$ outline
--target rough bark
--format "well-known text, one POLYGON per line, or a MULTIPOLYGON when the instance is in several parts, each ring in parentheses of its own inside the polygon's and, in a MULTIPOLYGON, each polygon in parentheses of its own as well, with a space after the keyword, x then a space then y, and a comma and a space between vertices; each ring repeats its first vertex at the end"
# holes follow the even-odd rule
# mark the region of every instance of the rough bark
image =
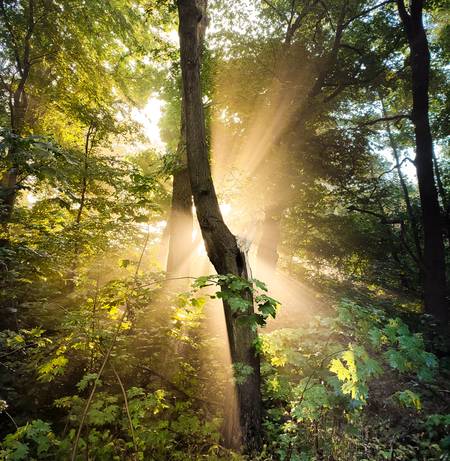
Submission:
POLYGON ((412 80, 412 90, 413 102, 412 119, 415 131, 416 149, 416 166, 421 206, 424 237, 424 264, 425 268, 424 295, 425 311, 445 324, 449 321, 449 311, 446 296, 446 282, 444 246, 439 204, 433 169, 433 144, 429 118, 429 99, 430 53, 422 16, 423 0, 411 0, 408 12, 403 0, 397 0, 398 11, 409 43, 412 80))
MULTIPOLYGON (((206 142, 200 75, 200 53, 199 40, 206 7, 206 1, 178 0, 180 47, 183 88, 183 94, 186 122, 186 140, 189 175, 197 215, 208 256, 219 274, 232 274, 242 277, 248 277, 245 255, 239 249, 236 238, 223 221, 211 175, 206 142)), ((259 357, 253 345, 257 335, 249 327, 239 322, 237 315, 232 313, 230 306, 224 303, 225 316, 231 356, 233 364, 240 363, 252 367, 253 371, 244 383, 236 383, 240 425, 240 434, 235 434, 235 442, 240 442, 247 453, 261 448, 261 405, 259 357)), ((248 313, 253 312, 252 307, 248 313)))

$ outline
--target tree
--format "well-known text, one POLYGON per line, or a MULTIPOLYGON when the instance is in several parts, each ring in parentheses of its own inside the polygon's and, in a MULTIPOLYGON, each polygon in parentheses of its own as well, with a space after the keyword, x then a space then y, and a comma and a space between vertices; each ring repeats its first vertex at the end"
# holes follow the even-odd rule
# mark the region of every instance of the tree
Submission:
MULTIPOLYGON (((220 209, 211 175, 207 149, 200 74, 200 46, 199 41, 206 14, 206 2, 198 2, 194 0, 178 0, 181 70, 182 68, 183 97, 186 125, 186 141, 189 175, 197 215, 208 256, 218 273, 224 275, 232 274, 244 278, 249 278, 246 256, 239 247, 236 238, 225 224, 220 209)), ((231 356, 234 366, 250 367, 245 380, 236 382, 240 424, 240 432, 239 437, 246 451, 258 450, 261 445, 261 404, 259 359, 255 347, 256 334, 249 326, 241 322, 237 313, 233 313, 230 305, 224 300, 224 308, 231 356)), ((247 314, 253 313, 252 303, 247 314)), ((251 294, 247 292, 243 295, 247 297, 251 294)))
POLYGON ((166 270, 169 276, 180 275, 188 276, 190 272, 190 261, 193 251, 192 237, 193 223, 193 216, 192 209, 193 203, 186 156, 186 132, 184 116, 184 110, 182 110, 179 144, 177 150, 177 161, 176 169, 173 175, 173 180, 171 210, 169 221, 169 228, 170 236, 166 270))
POLYGON ((433 143, 429 118, 429 103, 430 53, 426 34, 423 24, 423 0, 411 0, 410 7, 408 11, 403 0, 397 0, 398 11, 409 43, 412 86, 413 109, 411 115, 415 130, 416 150, 416 157, 415 161, 420 197, 424 238, 424 249, 423 256, 425 269, 424 274, 424 294, 425 310, 437 319, 445 324, 450 320, 446 286, 445 258, 441 217, 433 167, 433 143))
MULTIPOLYGON (((0 5, 0 35, 3 45, 0 51, 1 69, 0 98, 5 108, 0 114, 2 126, 8 128, 13 135, 1 172, 2 176, 0 187, 0 221, 5 229, 11 218, 17 194, 26 178, 26 165, 17 151, 18 139, 36 132, 48 134, 43 130, 42 121, 49 111, 58 111, 66 115, 75 113, 77 119, 88 118, 90 107, 113 109, 115 113, 136 95, 132 92, 138 85, 133 81, 145 65, 140 66, 133 71, 133 79, 129 77, 133 59, 142 53, 136 37, 144 40, 150 37, 143 32, 142 15, 139 5, 125 0, 104 6, 104 2, 92 1, 80 8, 79 2, 69 1, 62 6, 59 2, 39 0, 1 0, 0 5), (87 21, 85 17, 102 18, 95 21, 87 21)), ((150 41, 149 53, 155 42, 150 41)))

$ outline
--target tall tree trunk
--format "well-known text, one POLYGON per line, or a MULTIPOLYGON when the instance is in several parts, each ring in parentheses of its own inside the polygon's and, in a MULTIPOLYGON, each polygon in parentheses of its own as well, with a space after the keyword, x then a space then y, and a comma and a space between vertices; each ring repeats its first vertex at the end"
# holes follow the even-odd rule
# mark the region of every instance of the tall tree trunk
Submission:
MULTIPOLYGON (((389 121, 386 121, 386 128, 388 135, 389 141, 395 161, 395 165, 401 186, 409 220, 413 236, 414 243, 416 251, 419 271, 423 274, 423 261, 422 250, 420 241, 418 224, 412 205, 407 185, 401 169, 401 164, 400 157, 396 143, 392 133, 389 121)), ((387 118, 387 114, 383 100, 380 96, 380 100, 382 105, 383 118, 387 118)))
MULTIPOLYGON (((211 175, 206 142, 204 117, 200 76, 200 47, 199 39, 202 34, 203 21, 206 11, 206 0, 178 0, 180 47, 184 104, 186 120, 186 139, 189 175, 197 215, 208 256, 219 274, 232 274, 242 277, 248 277, 246 257, 238 246, 236 239, 224 222, 220 209, 211 175)), ((224 309, 231 356, 233 364, 243 364, 251 368, 252 372, 245 381, 236 383, 240 422, 240 434, 235 434, 248 453, 261 448, 261 419, 262 405, 260 389, 260 361, 255 348, 256 333, 248 326, 239 321, 239 316, 233 313, 229 305, 224 302, 224 309)), ((253 305, 247 313, 253 313, 253 305)))
MULTIPOLYGON (((292 120, 278 136, 277 142, 286 137, 287 132, 295 133, 296 139, 304 138, 306 124, 320 108, 322 104, 331 101, 338 93, 319 102, 316 98, 321 94, 326 79, 336 66, 340 46, 345 28, 345 20, 347 12, 347 2, 344 2, 338 20, 332 45, 327 56, 317 70, 310 88, 305 95, 299 106, 293 115, 292 120)), ((265 209, 265 218, 263 224, 262 234, 257 253, 259 262, 263 263, 270 276, 275 271, 279 256, 278 251, 281 235, 280 229, 283 212, 288 208, 288 201, 284 199, 284 203, 280 203, 275 206, 270 206, 265 209)), ((308 12, 315 4, 306 2, 304 9, 295 20, 292 16, 286 31, 280 56, 276 63, 275 74, 279 83, 289 78, 289 69, 286 62, 295 32, 301 27, 302 23, 308 12)), ((279 190, 285 188, 287 184, 281 184, 282 180, 276 185, 279 190)), ((276 87, 281 91, 281 84, 276 87)))
POLYGON ((188 170, 187 166, 186 145, 186 132, 184 111, 182 103, 180 138, 178 148, 179 169, 173 174, 173 188, 171 208, 171 212, 169 220, 169 245, 166 270, 169 277, 178 276, 190 276, 190 260, 194 249, 192 240, 193 220, 192 208, 193 202, 188 170))
POLYGON ((397 0, 398 11, 406 33, 410 49, 410 59, 412 74, 412 91, 413 101, 412 120, 415 128, 416 148, 416 166, 422 213, 422 222, 424 234, 424 264, 425 268, 424 295, 425 309, 427 313, 434 315, 436 319, 445 324, 449 321, 449 312, 446 294, 445 256, 439 204, 433 169, 433 145, 429 119, 429 94, 430 54, 422 16, 424 0, 411 0, 409 11, 405 8, 404 0, 397 0))

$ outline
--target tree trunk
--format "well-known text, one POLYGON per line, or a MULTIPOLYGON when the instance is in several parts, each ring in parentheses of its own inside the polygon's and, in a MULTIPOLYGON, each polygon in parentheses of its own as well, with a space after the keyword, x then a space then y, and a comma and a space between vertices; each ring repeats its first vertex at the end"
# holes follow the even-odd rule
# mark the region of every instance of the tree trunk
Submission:
POLYGON ((166 270, 169 278, 176 276, 190 276, 190 261, 194 249, 192 239, 193 222, 192 205, 193 205, 192 194, 187 166, 186 147, 186 133, 184 111, 182 107, 180 138, 178 149, 178 155, 180 166, 173 176, 173 188, 171 208, 171 212, 169 220, 169 245, 166 270))
MULTIPOLYGON (((206 8, 206 1, 178 0, 180 48, 183 88, 183 95, 186 123, 186 140, 189 175, 197 215, 208 256, 219 274, 232 274, 242 277, 248 277, 247 267, 245 254, 239 249, 236 238, 230 231, 223 220, 211 175, 206 142, 200 75, 200 45, 199 41, 204 23, 206 8)), ((231 311, 230 306, 224 303, 225 316, 231 356, 233 364, 243 364, 252 368, 252 372, 245 381, 236 383, 240 425, 240 434, 235 434, 235 440, 240 442, 247 453, 261 448, 261 405, 259 357, 255 349, 256 334, 250 327, 239 322, 239 317, 231 311)), ((254 312, 252 306, 247 314, 254 312)))
MULTIPOLYGON (((395 161, 395 165, 401 186, 409 220, 410 222, 415 247, 416 251, 419 271, 423 273, 423 262, 422 250, 420 242, 419 231, 417 222, 412 205, 407 185, 401 169, 401 164, 400 157, 395 140, 392 134, 391 127, 389 121, 386 121, 386 128, 393 155, 395 161)), ((387 114, 383 100, 380 96, 382 107, 383 117, 387 118, 387 114)))
POLYGON ((95 124, 91 123, 88 128, 85 138, 84 153, 81 183, 79 206, 75 219, 75 233, 76 231, 74 246, 72 259, 69 271, 66 278, 66 287, 69 292, 73 291, 75 287, 75 280, 81 249, 82 242, 79 235, 82 218, 86 203, 86 197, 88 189, 89 156, 94 146, 95 130, 95 124))
POLYGON ((424 292, 425 311, 433 316, 442 323, 447 323, 449 319, 449 312, 446 293, 445 257, 439 204, 433 169, 433 145, 429 119, 429 97, 428 93, 430 68, 430 54, 422 16, 423 0, 410 0, 410 12, 407 11, 403 0, 397 0, 398 11, 406 33, 410 49, 410 59, 412 75, 412 91, 413 101, 412 120, 415 128, 416 150, 416 166, 422 214, 422 222, 424 234, 424 263, 425 269, 424 292))
MULTIPOLYGON (((322 104, 331 101, 334 96, 318 102, 316 98, 320 95, 327 77, 334 69, 337 63, 339 50, 345 28, 345 19, 347 11, 345 4, 340 13, 332 46, 326 58, 312 80, 312 84, 295 112, 293 119, 278 136, 278 143, 290 130, 297 139, 304 137, 306 124, 320 108, 322 104)), ((269 280, 275 271, 279 256, 277 251, 281 236, 280 227, 283 213, 288 207, 287 199, 283 202, 265 209, 265 218, 263 223, 262 236, 257 251, 258 262, 266 269, 269 280)), ((289 52, 294 34, 301 26, 302 20, 305 16, 301 13, 294 22, 291 22, 288 26, 282 46, 282 50, 274 71, 279 82, 290 78, 283 73, 289 74, 289 69, 286 69, 286 59, 289 52)), ((278 190, 285 188, 286 184, 281 181, 276 185, 278 190)), ((305 14, 311 6, 306 5, 305 14)))

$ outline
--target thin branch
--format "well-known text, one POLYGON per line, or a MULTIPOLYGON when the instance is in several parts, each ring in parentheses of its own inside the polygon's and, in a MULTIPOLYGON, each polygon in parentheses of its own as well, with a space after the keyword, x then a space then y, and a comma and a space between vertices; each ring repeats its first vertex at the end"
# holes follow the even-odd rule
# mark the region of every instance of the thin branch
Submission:
POLYGON ((111 362, 111 367, 121 389, 123 395, 125 406, 126 411, 130 427, 135 453, 137 456, 138 452, 138 449, 136 440, 134 430, 133 424, 129 408, 127 395, 122 381, 113 364, 111 362))
POLYGON ((361 56, 364 56, 365 54, 361 49, 357 48, 356 47, 346 43, 341 43, 340 46, 342 48, 348 49, 355 52, 361 56))
POLYGON ((396 163, 392 168, 380 174, 377 178, 377 180, 381 179, 383 176, 388 174, 397 169, 398 171, 402 165, 407 161, 410 160, 408 157, 404 157, 401 162, 396 163))
POLYGON ((151 374, 156 376, 168 386, 171 390, 179 393, 183 398, 193 400, 205 404, 209 406, 213 406, 220 407, 221 403, 208 401, 198 397, 190 395, 171 381, 164 376, 158 372, 152 369, 147 366, 143 366, 142 368, 151 374))
POLYGON ((359 125, 360 126, 367 126, 376 124, 381 122, 396 121, 404 119, 408 119, 411 120, 411 115, 409 114, 399 114, 395 115, 382 117, 365 122, 359 125))
POLYGON ((396 219, 387 219, 386 217, 379 213, 357 207, 353 205, 352 205, 348 207, 347 208, 348 211, 356 211, 361 213, 370 215, 379 219, 384 224, 402 224, 403 220, 398 218, 396 219))
POLYGON ((5 411, 3 411, 6 415, 12 422, 14 425, 17 431, 19 428, 16 422, 12 416, 11 416, 9 412, 5 411))
POLYGON ((357 19, 358 19, 367 15, 373 11, 387 4, 392 3, 396 0, 386 0, 372 7, 362 11, 362 12, 350 18, 346 21, 345 26, 346 27, 352 22, 357 19))

